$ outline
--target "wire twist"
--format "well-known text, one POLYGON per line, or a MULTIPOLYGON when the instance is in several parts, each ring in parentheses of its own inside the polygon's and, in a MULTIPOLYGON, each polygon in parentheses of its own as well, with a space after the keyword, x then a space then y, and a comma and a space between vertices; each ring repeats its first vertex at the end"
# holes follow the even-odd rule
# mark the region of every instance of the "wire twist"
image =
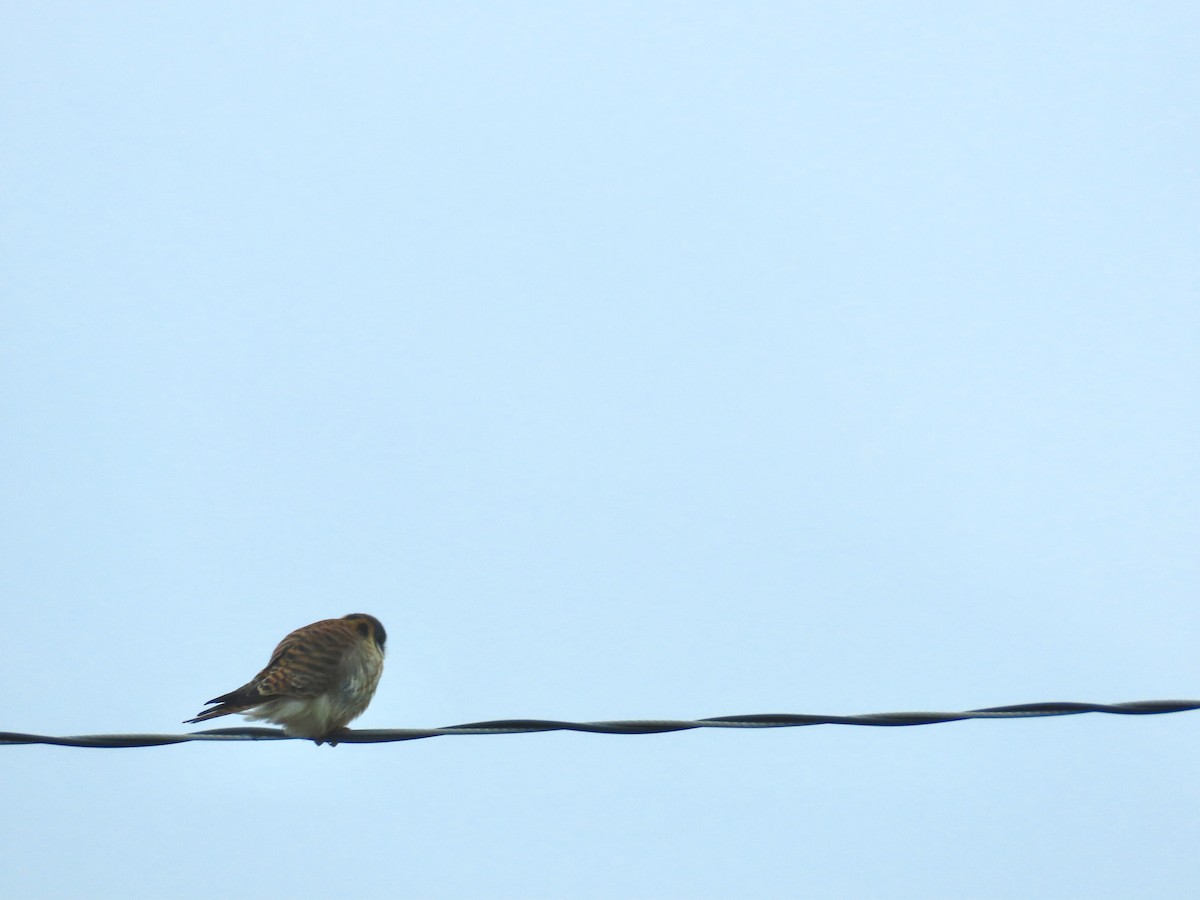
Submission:
MULTIPOLYGON (((1111 704, 1064 702, 1033 703, 956 712, 898 712, 843 716, 803 714, 740 715, 691 720, 629 720, 590 722, 571 722, 531 719, 500 720, 429 729, 347 729, 336 736, 337 743, 386 743, 453 735, 518 734, 569 731, 602 734, 656 734, 704 728, 780 728, 830 724, 891 727, 925 725, 977 719, 1015 719, 1099 713, 1122 715, 1151 715, 1200 710, 1200 700, 1153 700, 1111 704)), ((115 749, 160 746, 197 741, 305 740, 286 736, 281 729, 254 727, 231 727, 181 734, 124 734, 65 736, 61 737, 0 731, 0 745, 45 745, 115 749)))

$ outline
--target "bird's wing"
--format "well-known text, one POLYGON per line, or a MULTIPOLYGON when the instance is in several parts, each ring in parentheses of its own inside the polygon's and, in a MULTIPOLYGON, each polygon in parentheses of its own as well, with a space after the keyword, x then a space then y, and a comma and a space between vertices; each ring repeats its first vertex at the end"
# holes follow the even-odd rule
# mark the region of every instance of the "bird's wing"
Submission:
POLYGON ((253 681, 261 700, 277 697, 314 697, 339 684, 345 654, 363 639, 352 623, 339 618, 318 622, 296 630, 283 639, 274 652, 268 665, 253 681))

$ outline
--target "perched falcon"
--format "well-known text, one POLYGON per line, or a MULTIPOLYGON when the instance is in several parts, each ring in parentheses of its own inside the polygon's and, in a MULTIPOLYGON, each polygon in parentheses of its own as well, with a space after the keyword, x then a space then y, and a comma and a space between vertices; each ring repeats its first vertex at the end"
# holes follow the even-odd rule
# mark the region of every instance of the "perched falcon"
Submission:
POLYGON ((323 620, 295 630, 278 643, 267 666, 245 686, 206 702, 219 705, 203 711, 185 723, 195 723, 234 713, 281 725, 286 734, 336 745, 336 734, 368 708, 382 673, 386 635, 383 625, 371 615, 356 613, 337 619, 323 620))

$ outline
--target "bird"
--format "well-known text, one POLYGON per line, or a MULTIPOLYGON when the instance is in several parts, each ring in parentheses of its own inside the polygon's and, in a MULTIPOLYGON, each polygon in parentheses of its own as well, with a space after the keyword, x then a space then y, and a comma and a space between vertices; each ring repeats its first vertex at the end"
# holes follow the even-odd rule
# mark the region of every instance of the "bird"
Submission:
POLYGON ((244 686, 206 702, 207 708, 184 724, 192 724, 235 713, 253 720, 264 720, 282 726, 285 734, 337 746, 336 737, 346 725, 364 712, 375 692, 382 673, 387 633, 379 620, 365 613, 353 613, 338 619, 325 619, 292 631, 276 647, 266 667, 244 686))

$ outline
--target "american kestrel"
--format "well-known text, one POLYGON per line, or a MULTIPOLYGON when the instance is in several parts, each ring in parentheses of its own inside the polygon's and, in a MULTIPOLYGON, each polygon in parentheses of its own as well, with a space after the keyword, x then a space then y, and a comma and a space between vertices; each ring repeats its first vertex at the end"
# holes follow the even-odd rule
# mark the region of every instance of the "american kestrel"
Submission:
POLYGON ((338 619, 323 620, 295 630, 278 643, 267 666, 245 686, 206 702, 220 705, 203 711, 185 723, 190 724, 234 713, 281 725, 286 735, 336 744, 336 733, 366 710, 382 674, 386 633, 378 619, 358 612, 338 619))

